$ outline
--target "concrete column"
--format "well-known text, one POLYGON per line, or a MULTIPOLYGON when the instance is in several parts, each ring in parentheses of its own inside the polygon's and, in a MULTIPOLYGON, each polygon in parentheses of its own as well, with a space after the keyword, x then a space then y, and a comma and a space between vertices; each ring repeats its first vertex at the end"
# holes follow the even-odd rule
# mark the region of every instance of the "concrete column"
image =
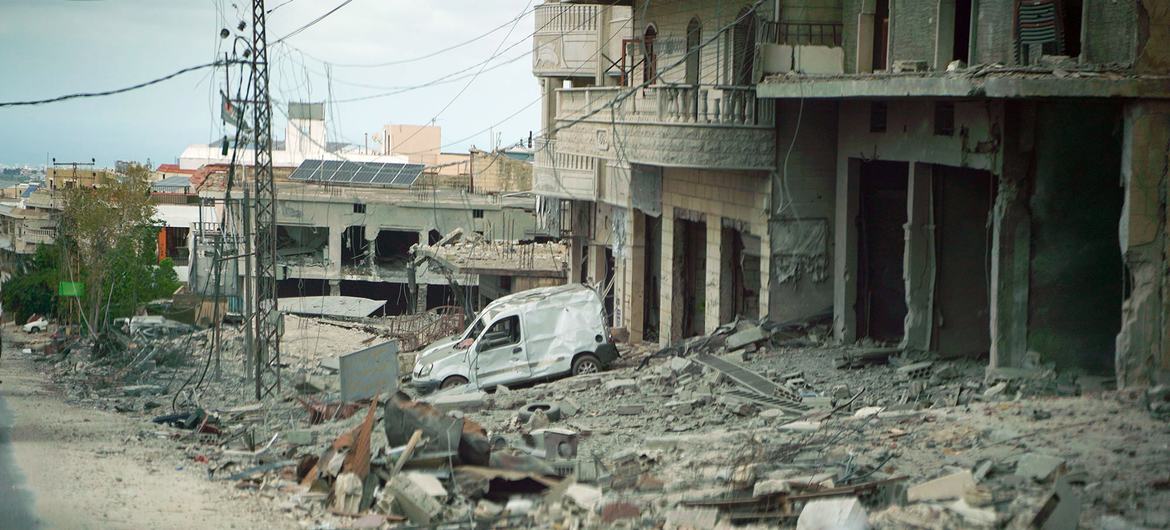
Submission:
POLYGON ((1119 229, 1120 243, 1126 267, 1132 280, 1129 296, 1122 304, 1122 325, 1116 340, 1115 366, 1118 388, 1141 387, 1165 380, 1170 370, 1170 351, 1167 347, 1167 308, 1164 302, 1167 298, 1166 258, 1167 244, 1164 199, 1158 191, 1166 189, 1168 178, 1167 171, 1169 154, 1165 148, 1170 142, 1170 104, 1136 101, 1127 104, 1123 114, 1123 138, 1121 170, 1125 194, 1119 229))
POLYGON ((708 214, 706 218, 705 295, 704 326, 706 332, 711 332, 720 325, 723 272, 722 267, 722 217, 708 214))
POLYGON ((427 284, 417 284, 417 297, 415 305, 417 314, 427 311, 427 284))
POLYGON ((341 296, 340 284, 340 280, 328 280, 329 290, 329 296, 341 296))
POLYGON ((849 158, 839 160, 837 177, 834 240, 835 244, 834 259, 834 297, 833 301, 834 321, 834 335, 839 342, 850 343, 856 340, 856 312, 855 307, 857 296, 857 235, 856 216, 858 215, 860 160, 849 158))
POLYGON ((1027 103, 1010 103, 1005 110, 1005 136, 1003 169, 999 180, 992 217, 990 313, 991 343, 989 364, 990 368, 1020 366, 1027 350, 1028 310, 1031 252, 1031 221, 1028 203, 1031 187, 1030 169, 1034 138, 1035 106, 1027 103))
POLYGON ((907 311, 904 321, 904 335, 901 347, 919 351, 929 351, 931 342, 933 301, 935 278, 935 229, 933 215, 933 173, 931 165, 923 163, 910 163, 907 205, 908 222, 905 226, 905 244, 903 266, 907 311))
POLYGON ((754 232, 760 235, 760 275, 759 304, 758 313, 761 317, 769 315, 769 308, 771 284, 770 275, 771 249, 770 232, 766 223, 752 227, 754 232))
POLYGON ((622 303, 624 318, 623 324, 629 331, 631 343, 641 342, 643 338, 643 332, 645 287, 644 283, 645 271, 646 242, 644 238, 645 215, 636 210, 631 210, 626 240, 629 245, 622 276, 624 289, 622 303))
POLYGON ((341 269, 342 238, 346 227, 335 225, 328 226, 329 234, 327 274, 339 277, 341 269))
POLYGON ((679 336, 678 326, 673 317, 676 313, 681 316, 682 304, 682 297, 674 295, 675 291, 674 260, 674 228, 673 207, 669 207, 664 201, 661 224, 660 281, 661 300, 659 308, 659 344, 664 347, 679 336))

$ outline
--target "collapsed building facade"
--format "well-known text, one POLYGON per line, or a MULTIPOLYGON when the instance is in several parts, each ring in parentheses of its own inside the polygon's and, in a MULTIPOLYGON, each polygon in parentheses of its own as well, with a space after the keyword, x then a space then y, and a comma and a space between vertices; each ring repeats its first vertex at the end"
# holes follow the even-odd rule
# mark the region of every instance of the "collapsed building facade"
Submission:
POLYGON ((631 339, 664 342, 704 333, 739 316, 792 320, 832 310, 835 339, 847 343, 865 338, 949 357, 988 355, 992 369, 1050 364, 1091 373, 1115 372, 1120 385, 1145 385, 1170 371, 1166 317, 1165 196, 1170 105, 1170 10, 1156 1, 1109 4, 1070 1, 986 2, 814 1, 742 2, 632 1, 614 5, 550 2, 538 7, 535 72, 545 86, 544 142, 538 151, 534 185, 541 194, 561 200, 563 232, 572 238, 570 279, 614 286, 614 326, 628 329, 631 339), (545 14, 571 10, 589 23, 559 27, 545 14))
MULTIPOLYGON (((288 145, 300 146, 289 151, 298 155, 274 169, 277 197, 278 296, 283 298, 314 296, 354 296, 383 301, 385 314, 399 315, 453 304, 457 294, 452 289, 463 289, 459 296, 477 300, 478 275, 462 273, 454 284, 444 273, 426 267, 410 271, 412 246, 434 244, 451 231, 460 230, 493 240, 522 241, 546 236, 537 229, 534 197, 529 193, 532 164, 495 154, 505 162, 480 164, 481 179, 476 179, 470 155, 453 164, 439 149, 439 127, 388 127, 376 142, 384 145, 380 153, 357 156, 342 148, 326 152, 323 104, 292 104, 289 109, 288 145), (472 175, 461 179, 459 164, 472 170, 472 175), (405 150, 415 150, 422 154, 408 156, 405 150)), ((232 311, 244 310, 249 265, 244 256, 248 196, 243 189, 251 177, 251 169, 245 166, 234 175, 233 189, 228 191, 229 164, 204 164, 191 179, 203 203, 215 206, 224 224, 202 219, 195 225, 192 289, 210 295, 218 289, 232 311), (217 250, 223 262, 217 288, 215 279, 217 250)), ((238 163, 250 164, 246 152, 237 154, 238 163)))

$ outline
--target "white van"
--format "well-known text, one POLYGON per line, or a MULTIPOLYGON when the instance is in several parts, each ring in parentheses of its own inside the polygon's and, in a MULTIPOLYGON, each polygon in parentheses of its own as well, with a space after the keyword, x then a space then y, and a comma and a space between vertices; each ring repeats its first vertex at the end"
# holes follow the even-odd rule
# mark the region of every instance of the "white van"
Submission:
POLYGON ((480 389, 563 376, 597 372, 608 367, 617 357, 617 349, 610 341, 604 317, 604 305, 595 291, 583 285, 566 285, 527 290, 500 298, 487 305, 464 333, 442 339, 425 348, 417 357, 409 385, 423 392, 471 383, 480 389))

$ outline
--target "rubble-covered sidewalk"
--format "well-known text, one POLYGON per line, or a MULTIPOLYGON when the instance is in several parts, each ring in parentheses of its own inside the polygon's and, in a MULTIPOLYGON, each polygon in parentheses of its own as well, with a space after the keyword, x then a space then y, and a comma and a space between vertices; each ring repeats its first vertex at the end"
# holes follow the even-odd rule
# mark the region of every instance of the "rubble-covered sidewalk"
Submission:
MULTIPOLYGON (((917 357, 884 347, 838 347, 821 344, 824 327, 742 322, 667 348, 627 347, 615 370, 488 393, 461 387, 430 396, 380 395, 374 401, 340 402, 334 357, 376 343, 375 326, 340 326, 296 318, 285 329, 290 379, 281 398, 259 404, 249 401, 239 349, 225 348, 221 380, 203 378, 209 334, 146 341, 176 357, 130 369, 102 364, 83 349, 52 353, 30 346, 79 404, 121 411, 157 422, 152 430, 124 434, 128 447, 166 440, 187 463, 182 471, 271 499, 284 515, 306 528, 457 527, 510 528, 801 528, 1156 528, 1170 526, 1170 429, 1166 391, 1116 393, 1107 378, 1056 373, 1046 366, 988 373, 978 360, 917 357)), ((402 354, 403 368, 410 368, 411 354, 402 354)))

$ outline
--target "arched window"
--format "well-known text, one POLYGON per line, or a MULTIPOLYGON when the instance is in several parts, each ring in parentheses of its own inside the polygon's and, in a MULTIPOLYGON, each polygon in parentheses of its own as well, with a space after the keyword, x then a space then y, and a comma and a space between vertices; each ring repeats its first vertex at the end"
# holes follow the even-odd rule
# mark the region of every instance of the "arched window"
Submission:
POLYGON ((643 82, 647 83, 654 79, 657 71, 656 56, 654 49, 654 42, 657 36, 657 31, 655 25, 649 25, 644 32, 642 44, 643 46, 643 82))
POLYGON ((746 7, 737 17, 737 21, 733 30, 732 55, 732 83, 737 86, 745 86, 754 84, 753 67, 754 69, 757 23, 755 11, 746 7))
POLYGON ((700 81, 701 48, 701 23, 697 17, 691 19, 687 27, 686 40, 686 48, 687 54, 686 63, 686 83, 690 85, 698 85, 700 81))

